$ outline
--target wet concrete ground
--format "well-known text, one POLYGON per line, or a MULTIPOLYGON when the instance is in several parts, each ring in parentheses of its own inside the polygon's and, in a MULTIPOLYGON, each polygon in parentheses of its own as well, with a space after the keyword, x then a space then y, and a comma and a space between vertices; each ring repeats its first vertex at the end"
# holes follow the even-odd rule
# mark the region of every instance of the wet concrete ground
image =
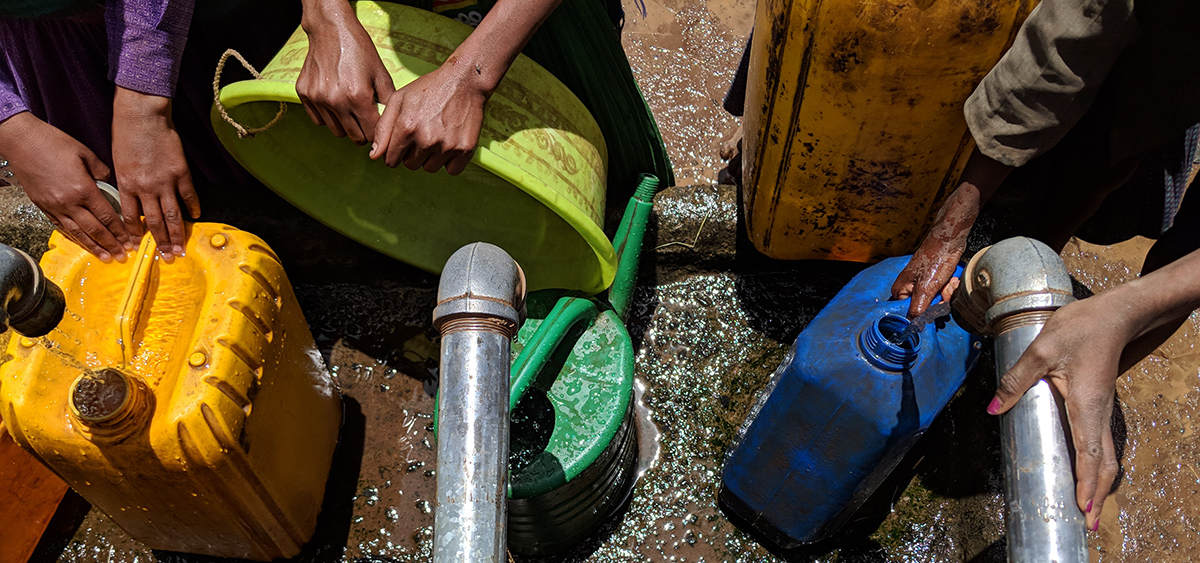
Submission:
MULTIPOLYGON (((647 0, 646 18, 629 1, 625 41, 629 55, 667 141, 681 185, 660 196, 630 325, 652 424, 645 435, 661 434, 657 448, 644 439, 647 459, 658 452, 624 510, 601 533, 557 561, 782 561, 731 525, 714 505, 721 457, 754 398, 798 332, 860 267, 824 262, 780 263, 758 258, 737 244, 736 196, 732 188, 709 186, 721 164, 716 156, 720 137, 737 124, 720 110, 720 100, 751 23, 752 2, 744 0, 647 0)), ((300 302, 346 399, 347 416, 317 535, 297 561, 429 561, 434 485, 431 421, 436 337, 429 324, 436 280, 431 276, 396 267, 347 266, 334 274, 297 256, 290 271, 300 302)), ((997 562, 1005 560, 998 426, 983 410, 994 386, 991 362, 986 356, 954 401, 844 535, 807 553, 783 554, 787 560, 833 562, 997 562)), ((1195 314, 1178 335, 1122 378, 1119 387, 1128 433, 1122 485, 1092 539, 1094 561, 1191 561, 1196 555, 1200 463, 1194 427, 1200 400, 1200 355, 1194 348, 1200 324, 1195 314)), ((205 557, 152 551, 134 541, 76 496, 65 502, 35 560, 79 562, 209 561, 205 557)), ((1146 243, 1139 241, 1111 248, 1074 244, 1063 254, 1074 276, 1097 293, 1136 274, 1146 243)), ((0 205, 0 237, 12 242, 4 225, 35 220, 27 205, 0 205)), ((16 233, 35 249, 46 229, 16 233)))

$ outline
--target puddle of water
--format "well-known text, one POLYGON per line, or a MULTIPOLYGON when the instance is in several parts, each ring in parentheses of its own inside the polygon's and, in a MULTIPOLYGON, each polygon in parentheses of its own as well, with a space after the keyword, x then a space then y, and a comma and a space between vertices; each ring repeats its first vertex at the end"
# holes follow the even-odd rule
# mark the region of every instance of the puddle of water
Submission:
POLYGON ((724 166, 718 155, 723 134, 737 127, 739 120, 725 112, 720 104, 739 60, 753 21, 755 2, 746 0, 645 0, 646 16, 642 16, 632 1, 625 1, 626 21, 623 37, 623 44, 642 91, 658 123, 672 162, 678 186, 700 183, 716 183, 717 171, 724 166))
MULTIPOLYGON (((1117 381, 1117 391, 1125 420, 1127 441, 1122 463, 1124 471, 1117 492, 1105 505, 1099 533, 1090 536, 1094 562, 1142 561, 1190 561, 1200 550, 1200 517, 1196 510, 1200 484, 1200 438, 1196 431, 1200 424, 1200 352, 1196 344, 1200 339, 1200 316, 1195 312, 1169 340, 1128 371, 1117 381)), ((1064 251, 1064 259, 1072 275, 1096 294, 1135 278, 1152 241, 1141 238, 1108 247, 1073 241, 1064 251)))

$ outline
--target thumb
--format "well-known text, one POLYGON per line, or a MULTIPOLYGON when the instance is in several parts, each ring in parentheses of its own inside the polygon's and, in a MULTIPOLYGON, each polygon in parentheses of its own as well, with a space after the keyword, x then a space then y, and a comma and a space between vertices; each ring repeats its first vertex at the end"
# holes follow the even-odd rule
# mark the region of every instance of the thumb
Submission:
POLYGON ((1043 357, 1034 347, 1037 343, 1036 338, 1017 362, 1000 378, 996 395, 987 408, 988 414, 997 415, 1009 411, 1027 391, 1050 371, 1050 367, 1043 357))
POLYGON ((913 291, 908 313, 908 318, 913 319, 926 311, 934 298, 939 293, 939 289, 933 288, 931 284, 916 284, 913 291))
POLYGON ((384 103, 396 90, 392 77, 385 69, 381 68, 376 74, 374 78, 374 86, 376 98, 380 103, 384 103))
POLYGON ((94 154, 91 150, 84 146, 80 145, 80 157, 84 165, 88 172, 94 180, 104 181, 109 182, 112 174, 109 167, 94 154))

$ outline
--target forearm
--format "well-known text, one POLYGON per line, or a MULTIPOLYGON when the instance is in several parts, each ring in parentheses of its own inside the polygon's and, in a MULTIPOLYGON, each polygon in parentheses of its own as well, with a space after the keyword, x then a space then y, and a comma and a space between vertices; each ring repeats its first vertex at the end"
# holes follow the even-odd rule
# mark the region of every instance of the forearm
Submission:
POLYGON ((0 154, 7 158, 11 159, 20 153, 22 147, 27 145, 27 141, 37 126, 43 122, 28 111, 24 111, 11 116, 0 123, 0 154))
POLYGON ((162 119, 164 125, 171 126, 171 116, 172 100, 168 97, 142 93, 125 87, 117 86, 114 95, 114 124, 118 125, 127 122, 131 119, 162 119))
POLYGON ((965 238, 976 220, 981 209, 989 201, 1005 178, 1010 174, 1013 169, 986 156, 976 149, 972 154, 960 177, 960 185, 947 199, 939 211, 930 232, 927 237, 927 242, 938 242, 945 243, 965 238))
POLYGON ((499 0, 471 35, 461 44, 443 65, 459 69, 464 77, 471 79, 482 91, 489 95, 495 90, 520 52, 562 0, 499 0))
POLYGON ((322 32, 329 32, 337 34, 348 31, 353 32, 360 31, 365 34, 362 25, 358 21, 353 8, 347 0, 302 0, 302 15, 301 28, 311 37, 322 32))
POLYGON ((1129 340, 1134 340, 1164 325, 1186 316, 1200 306, 1200 250, 1196 250, 1169 264, 1144 276, 1095 296, 1109 302, 1114 312, 1114 327, 1123 331, 1129 340))

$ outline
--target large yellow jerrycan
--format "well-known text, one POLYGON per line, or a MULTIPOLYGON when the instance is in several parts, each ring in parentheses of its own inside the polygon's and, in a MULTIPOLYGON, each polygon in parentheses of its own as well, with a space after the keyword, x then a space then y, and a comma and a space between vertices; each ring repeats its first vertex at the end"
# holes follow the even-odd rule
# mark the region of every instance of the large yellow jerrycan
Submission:
POLYGON ((759 0, 750 60, 744 120, 743 199, 748 235, 758 250, 774 258, 871 261, 912 252, 955 182, 974 145, 962 114, 965 99, 1006 50, 1035 0, 881 0, 875 1, 759 0))
POLYGON ((56 232, 40 263, 46 275, 65 291, 67 310, 59 327, 43 338, 12 337, 7 353, 12 357, 0 370, 0 409, 13 437, 133 537, 151 548, 259 560, 294 556, 314 532, 341 420, 340 398, 318 352, 279 260, 260 238, 221 224, 190 224, 185 255, 168 264, 159 258, 151 236, 144 237, 137 252, 123 263, 103 264, 56 232))

